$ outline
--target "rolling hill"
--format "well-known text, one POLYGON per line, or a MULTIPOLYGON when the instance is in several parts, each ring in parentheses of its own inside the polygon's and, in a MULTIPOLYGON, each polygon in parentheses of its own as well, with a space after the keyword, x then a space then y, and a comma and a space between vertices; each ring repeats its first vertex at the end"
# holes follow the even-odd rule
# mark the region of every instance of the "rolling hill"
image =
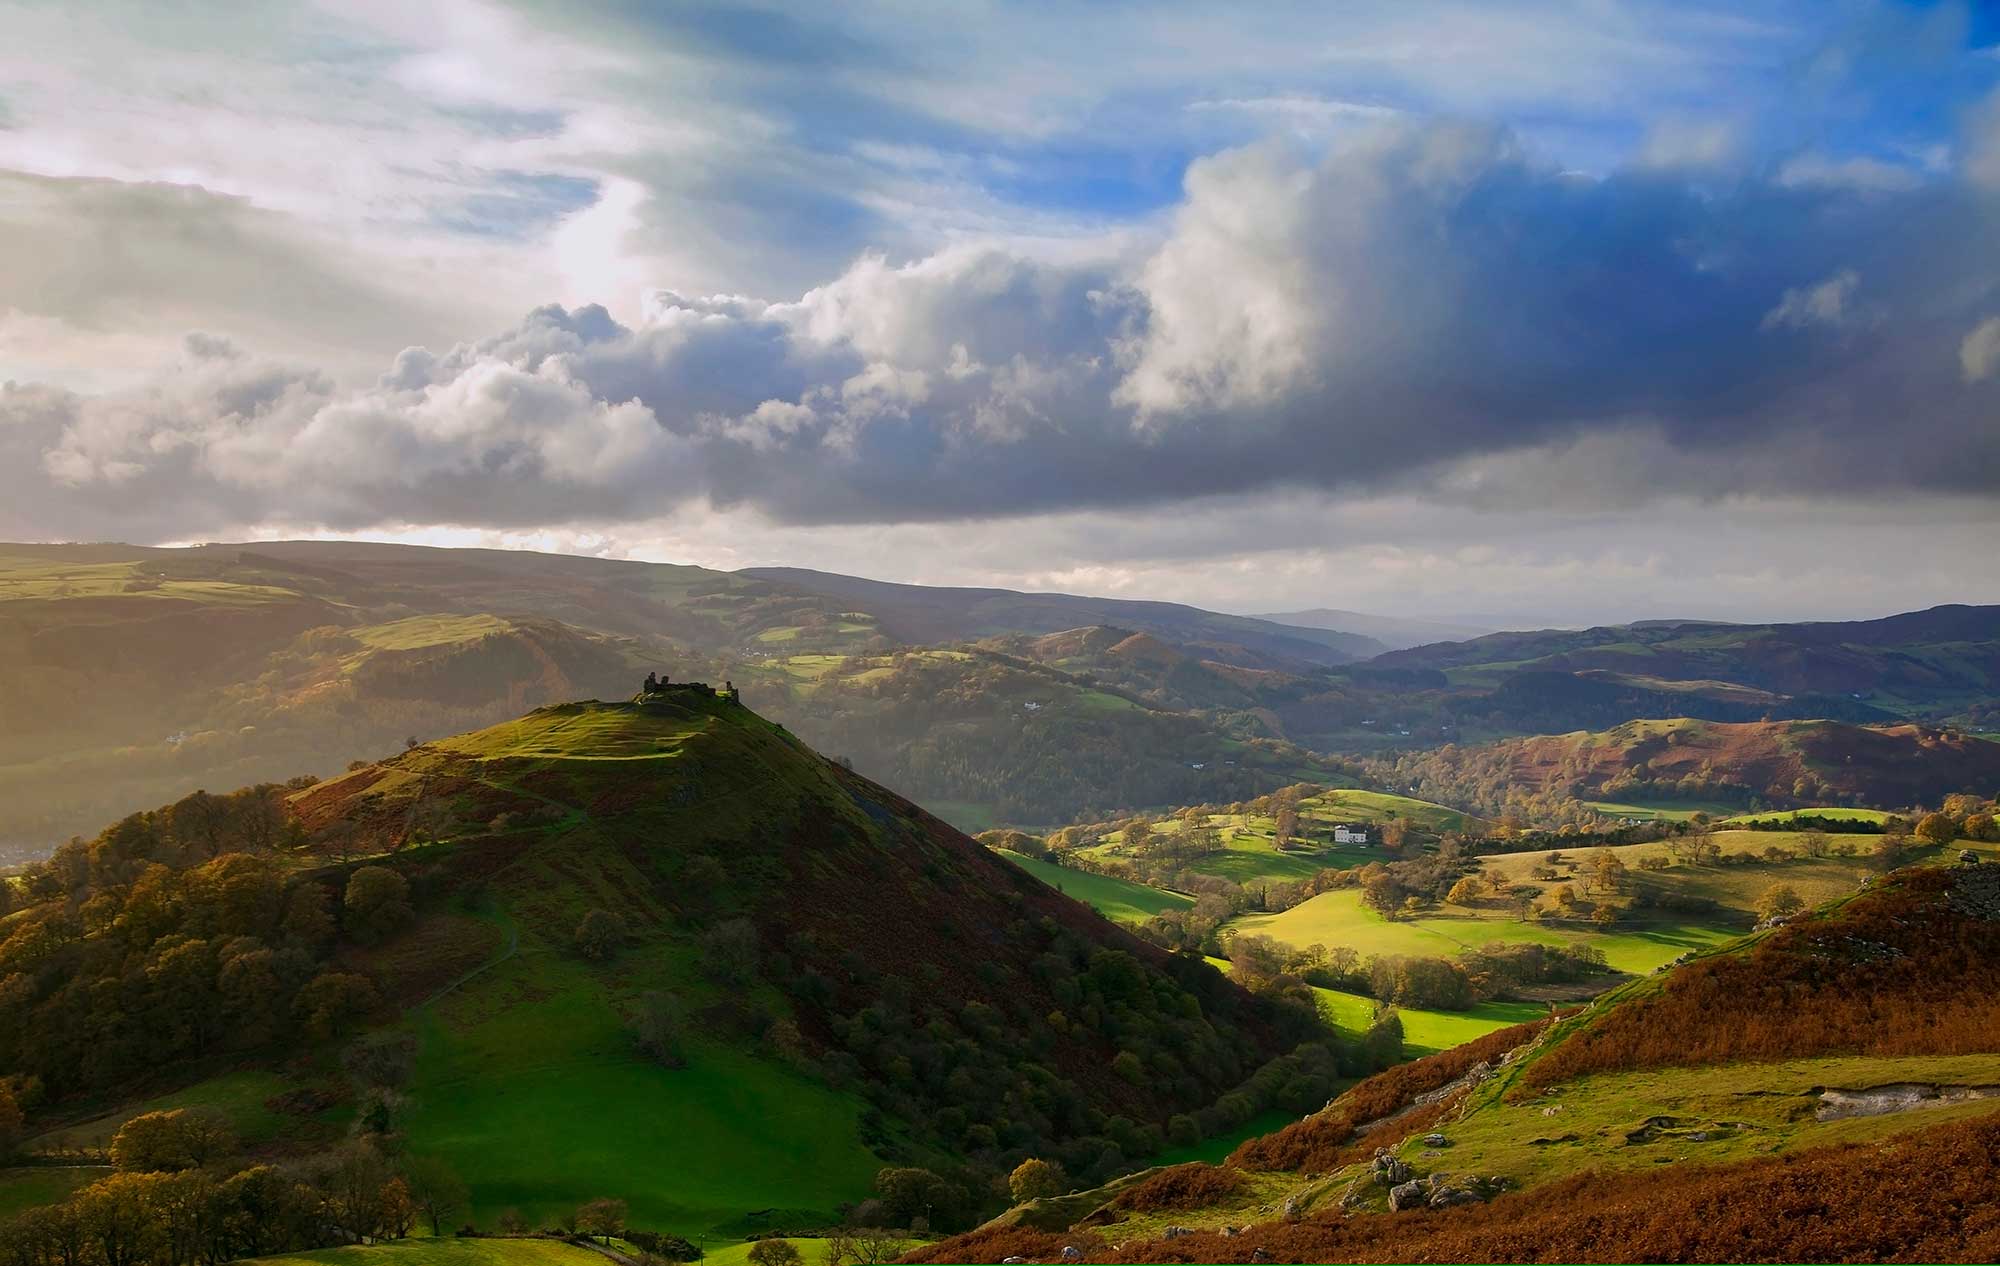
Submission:
POLYGON ((1282 625, 1269 620, 1220 614, 1172 603, 1080 597, 1075 595, 897 584, 795 568, 752 568, 738 574, 821 595, 874 613, 899 640, 914 644, 962 642, 1008 633, 1045 634, 1091 625, 1113 626, 1145 633, 1185 647, 1236 646, 1306 665, 1343 663, 1375 655, 1386 648, 1372 638, 1332 629, 1282 625))
POLYGON ((1987 794, 2000 784, 2000 744, 1954 731, 1909 724, 1865 727, 1826 720, 1729 724, 1680 718, 1632 721, 1605 731, 1502 740, 1403 756, 1383 774, 1431 798, 1472 805, 1496 815, 1537 800, 1684 802, 1737 809, 1818 805, 1888 807, 1934 804, 1951 793, 1987 794))
POLYGON ((911 1261, 1085 1260, 1090 1261, 1983 1261, 2000 1251, 2000 1226, 1983 1194, 2000 1174, 2000 992, 2000 865, 1902 869, 1865 892, 1629 984, 1562 1019, 1527 1023, 1366 1080, 1285 1129, 1241 1145, 1223 1165, 1184 1164, 1021 1205, 973 1233, 917 1250, 911 1261))
POLYGON ((628 1199, 635 1225, 720 1236, 829 1222, 890 1163, 941 1171, 936 1223, 963 1216, 1028 1151, 1060 1158, 1073 1172, 1109 1174, 1164 1148, 1168 1127, 1213 1133, 1329 1083, 1280 1055, 1301 1036, 1300 1019, 1239 990, 1201 962, 1168 957, 891 793, 826 759, 728 696, 680 686, 636 702, 555 704, 493 727, 430 743, 293 792, 268 787, 138 815, 29 869, 8 887, 14 911, 0 926, 0 1062, 29 1112, 29 1153, 95 1153, 136 1113, 183 1107, 214 1112, 250 1160, 345 1164, 342 1138, 393 1137, 395 1155, 450 1168, 470 1188, 462 1216, 488 1228, 508 1208, 544 1220, 599 1195, 628 1199))

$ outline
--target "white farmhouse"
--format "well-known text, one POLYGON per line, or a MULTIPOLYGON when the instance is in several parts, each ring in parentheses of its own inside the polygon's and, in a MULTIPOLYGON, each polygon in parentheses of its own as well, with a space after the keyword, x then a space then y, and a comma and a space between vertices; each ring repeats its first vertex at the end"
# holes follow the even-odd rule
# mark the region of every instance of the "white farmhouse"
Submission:
POLYGON ((1368 840, 1367 832, 1364 828, 1345 825, 1337 825, 1334 830, 1334 842, 1344 844, 1366 844, 1368 840))

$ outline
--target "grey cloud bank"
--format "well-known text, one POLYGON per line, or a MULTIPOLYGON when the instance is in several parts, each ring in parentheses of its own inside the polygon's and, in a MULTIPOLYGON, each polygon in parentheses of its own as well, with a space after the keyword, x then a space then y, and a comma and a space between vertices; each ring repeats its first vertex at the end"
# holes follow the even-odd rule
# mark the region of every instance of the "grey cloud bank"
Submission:
POLYGON ((503 528, 609 524, 699 505, 749 508, 778 523, 899 523, 1157 505, 1191 497, 1294 489, 1492 504, 1670 496, 1910 493, 1990 500, 2000 486, 2000 395, 1992 331, 2000 310, 2000 195, 1977 168, 1899 188, 1753 177, 1705 182, 1684 170, 1637 169, 1586 179, 1533 157, 1499 127, 1389 120, 1348 130, 1318 154, 1264 142, 1197 160, 1156 244, 1137 258, 1075 259, 992 245, 958 245, 898 266, 871 255, 792 302, 655 294, 642 321, 621 325, 598 307, 541 307, 501 334, 446 350, 408 349, 365 388, 204 337, 140 388, 91 394, 17 382, 0 396, 0 535, 43 537, 189 537, 284 522, 350 530, 432 524, 503 528))

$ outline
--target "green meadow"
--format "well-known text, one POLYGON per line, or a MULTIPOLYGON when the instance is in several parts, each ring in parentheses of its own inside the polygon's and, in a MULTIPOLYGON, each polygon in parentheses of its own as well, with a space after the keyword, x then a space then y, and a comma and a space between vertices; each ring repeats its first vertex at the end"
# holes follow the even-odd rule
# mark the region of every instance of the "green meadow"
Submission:
POLYGON ((1130 924, 1141 923, 1167 910, 1192 907, 1194 898, 1132 881, 1105 876, 1030 858, 1005 850, 998 850, 1000 854, 1044 883, 1090 906, 1113 921, 1130 924))

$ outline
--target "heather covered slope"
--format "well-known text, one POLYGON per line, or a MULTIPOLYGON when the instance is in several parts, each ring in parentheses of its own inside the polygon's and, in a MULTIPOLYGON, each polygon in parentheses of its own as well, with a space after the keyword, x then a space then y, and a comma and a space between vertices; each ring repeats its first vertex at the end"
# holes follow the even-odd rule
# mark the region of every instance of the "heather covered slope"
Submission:
POLYGON ((316 1156, 349 1133, 457 1172, 470 1190, 464 1217, 489 1230, 508 1208, 545 1221, 598 1195, 627 1199, 637 1225, 695 1235, 826 1224, 889 1163, 924 1165, 948 1176, 938 1226, 978 1213, 994 1179, 1031 1152, 1099 1178, 1164 1149, 1169 1133, 1218 1133, 1273 1105, 1297 1110, 1332 1083, 1336 1056, 1275 1058, 1314 1031, 1312 1016, 1250 997, 1201 962, 1168 958, 728 698, 680 688, 641 702, 564 704, 416 749, 295 792, 274 821, 269 788, 219 809, 197 800, 128 820, 23 875, 1 945, 6 1066, 34 1076, 30 1152, 97 1149, 143 1107, 202 1105, 225 1115, 248 1154, 288 1160, 316 1156), (387 1086, 355 1044, 398 1050, 387 1086))
POLYGON ((2000 1175, 2000 949, 2000 866, 1908 867, 1845 900, 1616 991, 1556 1022, 1521 1027, 1369 1079, 1288 1128, 1242 1146, 1217 1170, 1127 1180, 1116 1188, 1020 1207, 976 1233, 923 1251, 915 1260, 1053 1260, 1067 1243, 1099 1261, 1651 1261, 1988 1260, 2000 1243, 2000 1221, 1983 1195, 2000 1175))
POLYGON ((1955 792, 1983 795, 2000 785, 2000 743, 1953 730, 1916 725, 1859 726, 1830 721, 1727 723, 1677 718, 1626 722, 1608 730, 1503 740, 1483 745, 1452 746, 1401 758, 1381 772, 1427 797, 1468 805, 1496 815, 1514 807, 1536 813, 1559 800, 1688 804, 1695 807, 1740 809, 1805 805, 1896 807, 1936 803, 1955 792))

